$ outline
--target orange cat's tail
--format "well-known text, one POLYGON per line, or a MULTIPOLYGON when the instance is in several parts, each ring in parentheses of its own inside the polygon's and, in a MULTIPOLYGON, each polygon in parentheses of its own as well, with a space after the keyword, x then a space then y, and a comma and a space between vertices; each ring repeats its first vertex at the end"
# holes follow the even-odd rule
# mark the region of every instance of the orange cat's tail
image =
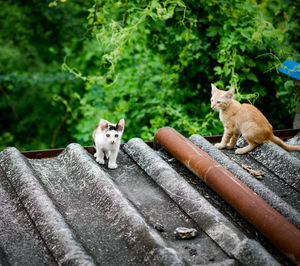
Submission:
POLYGON ((293 146, 285 144, 281 139, 273 135, 270 139, 270 141, 271 141, 275 143, 284 149, 288 151, 300 151, 300 146, 293 146))

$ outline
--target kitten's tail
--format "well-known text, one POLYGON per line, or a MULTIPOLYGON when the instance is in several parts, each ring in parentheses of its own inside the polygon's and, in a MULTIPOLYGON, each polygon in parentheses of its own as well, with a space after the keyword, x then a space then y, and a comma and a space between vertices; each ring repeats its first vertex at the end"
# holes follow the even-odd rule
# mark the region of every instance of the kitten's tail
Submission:
POLYGON ((300 151, 300 146, 293 146, 285 144, 281 139, 273 135, 270 139, 270 141, 271 141, 275 143, 284 149, 288 151, 300 151))

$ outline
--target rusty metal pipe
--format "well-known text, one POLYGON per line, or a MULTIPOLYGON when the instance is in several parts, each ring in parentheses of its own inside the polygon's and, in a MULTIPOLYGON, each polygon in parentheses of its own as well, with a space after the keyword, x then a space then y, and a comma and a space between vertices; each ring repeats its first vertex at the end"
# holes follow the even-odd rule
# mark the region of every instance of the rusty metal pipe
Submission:
POLYGON ((230 204, 268 239, 272 243, 282 252, 298 264, 300 265, 300 231, 284 217, 275 210, 231 173, 206 153, 200 149, 190 141, 172 128, 165 127, 160 129, 155 133, 154 144, 158 144, 162 146, 176 158, 212 188, 230 204))

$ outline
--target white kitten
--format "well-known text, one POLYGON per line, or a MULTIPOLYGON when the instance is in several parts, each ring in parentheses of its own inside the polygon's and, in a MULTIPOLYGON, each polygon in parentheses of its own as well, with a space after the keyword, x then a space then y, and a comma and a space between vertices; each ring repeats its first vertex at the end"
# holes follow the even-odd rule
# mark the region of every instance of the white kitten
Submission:
POLYGON ((95 128, 93 132, 93 143, 96 150, 94 156, 99 164, 104 164, 104 155, 108 161, 108 168, 113 169, 117 168, 116 160, 119 150, 121 138, 124 130, 125 122, 122 118, 117 124, 113 124, 101 118, 100 121, 95 128))

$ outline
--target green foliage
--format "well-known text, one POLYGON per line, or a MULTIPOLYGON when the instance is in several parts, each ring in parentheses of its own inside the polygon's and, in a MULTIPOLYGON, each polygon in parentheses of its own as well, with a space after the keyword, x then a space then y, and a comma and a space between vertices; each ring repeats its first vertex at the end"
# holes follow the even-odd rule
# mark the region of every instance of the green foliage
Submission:
MULTIPOLYGON (((90 10, 88 21, 95 38, 99 44, 98 55, 99 72, 90 74, 87 80, 87 92, 83 97, 89 108, 83 109, 82 118, 79 122, 75 137, 84 143, 89 140, 87 133, 92 131, 92 126, 85 121, 96 121, 103 116, 115 122, 122 117, 126 118, 125 140, 135 136, 140 136, 146 140, 151 140, 155 131, 162 126, 171 126, 188 136, 194 133, 208 135, 222 133, 223 128, 216 114, 209 109, 210 83, 214 82, 220 89, 227 89, 233 86, 237 89, 236 99, 254 102, 265 113, 276 128, 290 127, 295 107, 295 99, 291 101, 289 112, 281 112, 279 106, 284 106, 287 101, 275 92, 284 85, 285 77, 280 76, 275 69, 287 58, 297 58, 295 46, 288 41, 295 30, 295 23, 289 23, 285 17, 273 24, 270 17, 276 5, 270 9, 265 0, 259 5, 252 1, 124 1, 108 1, 95 1, 95 5, 90 10), (98 99, 95 103, 93 96, 97 95, 98 99), (287 35, 287 30, 291 35, 287 35)), ((293 2, 282 4, 278 7, 293 15, 295 11, 293 2)))
POLYGON ((83 82, 66 73, 62 73, 61 66, 65 57, 69 52, 74 55, 82 49, 80 40, 86 35, 86 27, 83 26, 86 20, 87 7, 92 4, 82 0, 70 1, 70 3, 61 3, 59 7, 50 9, 48 1, 29 0, 25 1, 1 1, 0 17, 1 21, 0 28, 1 32, 0 37, 1 52, 0 61, 0 150, 9 145, 16 146, 22 150, 43 149, 57 147, 64 147, 68 142, 77 141, 69 136, 74 127, 72 122, 76 118, 76 110, 81 107, 80 101, 77 96, 83 93, 83 82))
POLYGON ((151 141, 156 130, 164 126, 172 126, 186 136, 196 133, 204 135, 221 134, 224 130, 217 113, 210 110, 211 82, 223 90, 234 86, 237 90, 236 98, 241 101, 250 101, 260 108, 276 129, 291 127, 296 106, 295 91, 289 79, 276 70, 285 59, 299 60, 299 5, 296 1, 264 0, 257 2, 253 1, 187 0, 127 0, 62 1, 58 0, 46 1, 30 0, 25 2, 8 0, 2 3, 0 12, 1 24, 0 44, 3 51, 0 56, 0 112, 5 115, 0 116, 0 149, 12 144, 22 149, 37 149, 64 146, 73 141, 86 145, 91 145, 91 134, 95 125, 101 117, 115 123, 124 116, 126 122, 123 142, 135 136, 151 141))
POLYGON ((64 132, 64 135, 69 135, 73 127, 72 122, 76 118, 77 110, 81 106, 78 93, 73 89, 80 86, 80 81, 69 74, 53 74, 35 73, 31 75, 27 73, 12 73, 9 75, 0 75, 0 84, 1 82, 0 92, 4 97, 0 97, 0 110, 6 110, 0 113, 6 114, 1 116, 0 137, 1 149, 4 144, 16 146, 26 150, 34 149, 44 149, 64 146, 68 139, 60 137, 59 133, 64 132))

